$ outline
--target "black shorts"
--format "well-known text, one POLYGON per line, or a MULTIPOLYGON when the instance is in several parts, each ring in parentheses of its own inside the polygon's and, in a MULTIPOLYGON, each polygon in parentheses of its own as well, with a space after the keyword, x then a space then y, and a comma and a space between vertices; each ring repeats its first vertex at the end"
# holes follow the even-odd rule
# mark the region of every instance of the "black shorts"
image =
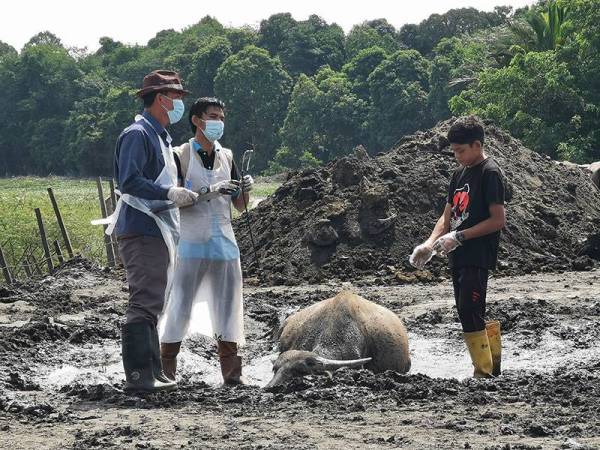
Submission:
POLYGON ((480 331, 485 329, 485 320, 486 300, 487 286, 489 270, 477 267, 463 267, 461 268, 452 270, 452 274, 455 300, 459 316, 462 326, 464 332, 480 331))

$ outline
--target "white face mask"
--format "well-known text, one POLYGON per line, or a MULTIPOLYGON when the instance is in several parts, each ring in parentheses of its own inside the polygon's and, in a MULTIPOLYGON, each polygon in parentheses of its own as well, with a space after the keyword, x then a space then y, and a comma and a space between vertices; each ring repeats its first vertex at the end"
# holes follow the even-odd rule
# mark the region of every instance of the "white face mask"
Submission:
POLYGON ((173 104, 173 110, 169 110, 161 105, 166 112, 167 112, 170 124, 178 123, 176 122, 180 121, 184 114, 185 108, 183 100, 179 99, 171 99, 170 97, 164 96, 171 100, 173 104))

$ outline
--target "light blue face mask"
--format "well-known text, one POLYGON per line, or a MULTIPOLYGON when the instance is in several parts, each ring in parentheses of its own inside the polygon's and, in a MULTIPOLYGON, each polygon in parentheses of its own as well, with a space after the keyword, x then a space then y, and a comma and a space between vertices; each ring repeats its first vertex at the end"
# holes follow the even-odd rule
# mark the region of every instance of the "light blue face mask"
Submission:
POLYGON ((202 130, 204 135, 209 141, 213 142, 221 138, 223 134, 224 128, 224 123, 219 120, 205 120, 206 125, 204 130, 202 130))
POLYGON ((185 109, 184 105, 183 100, 179 99, 171 99, 173 103, 173 110, 167 110, 163 105, 163 107, 167 112, 170 123, 171 124, 177 123, 183 117, 185 109))

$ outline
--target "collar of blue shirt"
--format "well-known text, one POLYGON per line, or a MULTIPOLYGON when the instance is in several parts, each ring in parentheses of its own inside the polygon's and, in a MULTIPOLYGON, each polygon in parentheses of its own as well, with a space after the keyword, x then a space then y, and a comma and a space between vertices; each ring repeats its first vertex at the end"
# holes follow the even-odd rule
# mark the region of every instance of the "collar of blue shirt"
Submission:
MULTIPOLYGON (((192 147, 194 151, 199 152, 199 153, 203 151, 202 148, 201 144, 198 143, 195 139, 192 139, 192 147)), ((215 151, 220 151, 221 147, 222 148, 221 144, 217 141, 214 141, 215 151)))
POLYGON ((158 135, 162 137, 164 141, 168 144, 170 143, 172 139, 167 130, 147 111, 142 112, 142 116, 148 120, 152 126, 156 131, 158 135))

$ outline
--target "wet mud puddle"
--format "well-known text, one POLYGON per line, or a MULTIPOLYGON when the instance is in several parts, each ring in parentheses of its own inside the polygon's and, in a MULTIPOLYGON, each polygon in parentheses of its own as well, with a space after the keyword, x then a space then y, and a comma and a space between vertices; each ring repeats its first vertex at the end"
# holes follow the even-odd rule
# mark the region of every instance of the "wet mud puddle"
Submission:
MULTIPOLYGON (((85 384, 117 384, 124 378, 119 347, 114 341, 108 341, 104 344, 73 347, 65 351, 64 363, 57 365, 37 365, 33 371, 39 378, 35 380, 42 388, 56 389, 76 383, 85 384)), ((584 367, 600 359, 600 347, 592 348, 580 348, 572 341, 561 339, 548 331, 541 334, 538 346, 521 342, 518 335, 504 337, 502 371, 518 371, 542 373, 551 372, 559 368, 570 367, 584 367)), ((415 333, 408 333, 412 364, 410 374, 423 374, 433 378, 449 378, 464 379, 473 375, 468 353, 462 341, 458 339, 425 336, 415 333)), ((192 383, 203 382, 217 387, 221 382, 221 375, 216 357, 210 359, 189 349, 184 348, 180 354, 178 372, 180 377, 192 383)), ((244 374, 251 383, 262 387, 267 384, 272 375, 272 363, 276 357, 276 352, 250 359, 244 366, 244 374)))

